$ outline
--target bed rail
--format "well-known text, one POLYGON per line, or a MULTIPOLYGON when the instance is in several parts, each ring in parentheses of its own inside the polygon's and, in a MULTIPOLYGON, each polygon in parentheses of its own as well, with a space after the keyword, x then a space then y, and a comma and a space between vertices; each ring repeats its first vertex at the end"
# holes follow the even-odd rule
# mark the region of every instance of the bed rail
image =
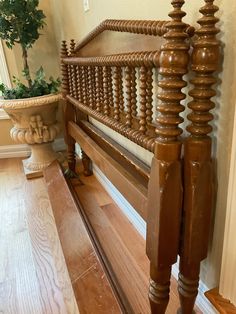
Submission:
MULTIPOLYGON (((185 0, 172 0, 173 9, 170 14, 170 21, 134 21, 106 20, 76 46, 75 41, 71 40, 69 49, 64 40, 61 51, 62 91, 66 103, 65 107, 66 139, 68 147, 68 159, 69 167, 73 172, 75 168, 75 140, 82 142, 82 153, 86 176, 91 174, 91 159, 101 163, 101 167, 122 193, 135 204, 136 209, 147 222, 146 251, 150 261, 150 278, 149 299, 152 313, 165 313, 169 299, 171 269, 180 254, 179 292, 181 303, 181 313, 186 314, 192 313, 197 292, 201 259, 206 258, 213 195, 212 188, 211 140, 208 134, 212 129, 209 123, 213 118, 210 110, 214 108, 214 102, 210 99, 216 94, 212 86, 216 81, 213 74, 217 70, 219 61, 219 43, 216 37, 218 30, 214 25, 219 21, 214 15, 218 8, 213 4, 215 0, 205 0, 205 5, 200 11, 203 16, 198 22, 201 27, 196 30, 182 21, 185 13, 182 9, 185 0), (145 50, 132 50, 132 43, 125 52, 108 54, 99 48, 99 39, 104 44, 106 37, 99 37, 104 31, 123 32, 139 34, 153 37, 146 42, 151 45, 145 50), (100 130, 96 130, 92 118, 103 124, 153 154, 151 167, 144 166, 112 140, 100 130), (187 118, 189 122, 187 129, 189 135, 186 139, 182 138, 182 123, 184 119, 181 114, 185 109, 184 101, 186 97, 184 88, 189 85, 183 78, 188 72, 190 66, 196 75, 191 82, 195 88, 188 93, 193 99, 188 106, 191 111, 187 118), (133 195, 127 195, 127 186, 133 195), (114 170, 120 161, 119 170, 114 170), (93 44, 97 48, 89 51, 93 44), (121 177, 123 184, 118 183, 121 177), (190 39, 195 32, 195 38, 190 39), (110 157, 114 155, 114 162, 110 157)), ((138 48, 137 41, 134 46, 138 48)))

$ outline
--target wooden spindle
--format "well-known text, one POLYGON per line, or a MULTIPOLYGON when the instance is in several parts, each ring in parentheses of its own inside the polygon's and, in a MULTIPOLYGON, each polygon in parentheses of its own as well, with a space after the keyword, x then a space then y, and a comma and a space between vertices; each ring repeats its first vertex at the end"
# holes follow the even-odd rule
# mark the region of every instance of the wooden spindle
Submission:
POLYGON ((117 67, 115 67, 114 70, 114 104, 114 119, 117 121, 121 120, 120 119, 120 112, 119 108, 120 102, 120 93, 119 89, 120 87, 120 83, 119 81, 121 77, 121 68, 117 67))
POLYGON ((80 67, 81 71, 81 82, 82 96, 82 100, 83 104, 86 104, 86 91, 87 87, 86 85, 85 70, 85 66, 82 66, 80 67))
POLYGON ((69 94, 70 87, 69 80, 69 67, 63 62, 63 58, 69 57, 68 56, 68 51, 67 46, 65 41, 62 42, 61 53, 61 62, 62 84, 62 92, 63 96, 66 101, 63 107, 64 115, 65 127, 64 138, 67 145, 67 152, 68 166, 70 170, 74 172, 75 170, 75 165, 76 161, 75 156, 75 140, 69 135, 66 121, 74 121, 75 119, 75 113, 73 105, 66 100, 66 96, 69 94))
POLYGON ((62 94, 64 98, 68 93, 69 91, 69 83, 68 70, 68 66, 63 62, 63 58, 67 58, 68 56, 68 51, 66 41, 62 41, 61 50, 61 55, 60 53, 61 61, 61 70, 62 80, 62 84, 61 89, 62 87, 62 94))
POLYGON ((172 0, 172 5, 174 9, 169 15, 172 19, 167 25, 168 32, 164 36, 166 42, 162 45, 160 56, 155 62, 156 66, 160 65, 160 71, 161 79, 158 84, 161 90, 158 96, 160 102, 157 107, 158 114, 156 128, 156 139, 154 155, 152 163, 149 183, 148 202, 147 235, 147 254, 150 260, 150 274, 151 278, 150 282, 149 297, 152 313, 156 313, 160 314, 165 313, 169 298, 169 291, 171 271, 172 265, 176 262, 178 253, 183 192, 182 194, 181 161, 181 141, 177 138, 181 135, 182 131, 179 125, 183 120, 178 114, 184 109, 180 102, 186 97, 181 90, 186 84, 182 76, 187 73, 189 58, 189 46, 186 41, 187 35, 185 31, 186 25, 181 21, 185 14, 181 9, 185 0, 172 0))
POLYGON ((111 116, 113 105, 113 84, 112 71, 112 67, 107 67, 107 72, 108 82, 108 86, 109 102, 109 106, 110 108, 109 113, 111 116))
POLYGON ((99 76, 99 87, 100 93, 99 91, 100 99, 101 111, 104 112, 104 90, 103 86, 104 88, 103 83, 103 67, 101 66, 100 65, 98 70, 99 76))
POLYGON ((88 105, 89 105, 89 90, 88 86, 89 86, 88 69, 88 66, 85 66, 84 69, 85 87, 86 85, 85 92, 85 104, 88 105))
POLYGON ((93 93, 93 88, 94 88, 92 76, 92 68, 90 65, 88 68, 88 93, 89 91, 88 98, 89 106, 92 110, 93 108, 93 100, 94 102, 93 93))
POLYGON ((146 112, 147 108, 146 107, 147 89, 147 68, 146 70, 145 66, 141 66, 140 71, 140 88, 139 86, 140 92, 140 108, 139 131, 144 134, 145 134, 147 130, 147 126, 146 119, 147 117, 146 112))
POLYGON ((104 113, 107 117, 109 114, 109 98, 108 81, 108 70, 106 66, 104 66, 103 69, 103 84, 104 100, 104 113))
POLYGON ((147 79, 146 83, 147 87, 147 91, 146 96, 147 94, 146 101, 146 119, 148 124, 152 123, 153 118, 152 120, 153 113, 152 109, 153 105, 153 90, 152 92, 153 86, 153 75, 152 68, 148 68, 147 71, 147 79))
POLYGON ((184 207, 184 213, 183 238, 180 257, 179 291, 181 306, 179 313, 188 314, 193 312, 194 305, 198 290, 200 262, 207 257, 207 253, 211 218, 211 214, 213 203, 213 172, 211 156, 211 151, 212 141, 208 135, 212 130, 212 126, 208 124, 214 118, 210 111, 215 105, 211 99, 216 93, 211 86, 216 83, 214 72, 217 71, 219 63, 219 41, 215 38, 219 31, 215 25, 219 20, 214 16, 218 9, 213 0, 205 0, 205 6, 199 10, 203 16, 198 22, 201 26, 196 32, 196 37, 193 44, 192 63, 192 69, 195 73, 195 77, 191 81, 195 88, 188 93, 194 98, 188 105, 191 111, 187 118, 191 123, 187 126, 187 130, 190 134, 184 145, 184 186, 185 190, 184 207))
POLYGON ((124 101, 123 86, 122 72, 122 68, 121 67, 119 73, 118 71, 119 78, 118 83, 119 81, 119 110, 121 114, 124 112, 124 101))
POLYGON ((134 66, 131 70, 131 105, 132 117, 136 117, 137 115, 137 92, 136 71, 135 67, 134 66))
POLYGON ((95 108, 96 110, 96 86, 95 71, 96 66, 95 68, 95 66, 91 66, 91 84, 92 88, 90 92, 91 94, 93 103, 91 104, 91 108, 93 109, 95 108))
POLYGON ((82 91, 80 77, 80 68, 77 64, 76 69, 76 77, 77 85, 76 83, 77 87, 77 97, 79 102, 82 102, 82 91))
MULTIPOLYGON (((76 89, 77 91, 76 82, 76 70, 74 65, 70 65, 69 68, 70 66, 70 72, 71 88, 71 94, 75 99, 76 97, 76 89)), ((75 55, 75 41, 72 39, 70 42, 70 57, 74 57, 75 55)))
POLYGON ((131 69, 128 65, 125 69, 125 77, 126 95, 126 104, 127 108, 126 113, 126 123, 125 123, 127 127, 131 128, 132 116, 132 109, 131 111, 132 104, 131 99, 132 101, 131 79, 131 69))
POLYGON ((96 111, 101 112, 101 106, 100 99, 101 101, 100 94, 100 83, 99 68, 97 65, 95 68, 95 83, 96 99, 96 111))

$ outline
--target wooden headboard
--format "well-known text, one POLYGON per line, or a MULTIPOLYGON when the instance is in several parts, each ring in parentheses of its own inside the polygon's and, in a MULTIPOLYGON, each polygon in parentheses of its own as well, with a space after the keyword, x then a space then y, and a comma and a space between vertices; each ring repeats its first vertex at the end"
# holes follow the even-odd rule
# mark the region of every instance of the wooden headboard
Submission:
POLYGON ((211 122, 214 116, 210 112, 214 107, 214 103, 211 99, 216 93, 212 87, 216 80, 214 72, 218 70, 219 56, 219 43, 216 37, 218 30, 214 25, 219 21, 214 15, 218 9, 211 0, 205 0, 205 5, 200 11, 202 15, 196 30, 182 21, 185 13, 181 10, 185 0, 173 0, 170 21, 106 20, 77 45, 73 39, 68 50, 66 42, 62 42, 61 55, 62 83, 63 95, 66 101, 65 108, 66 142, 68 146, 68 163, 71 171, 75 171, 75 142, 79 143, 82 150, 82 159, 86 176, 92 174, 92 162, 94 162, 130 203, 147 223, 146 253, 150 261, 150 279, 149 298, 152 313, 165 313, 169 298, 171 268, 180 255, 179 292, 182 313, 188 314, 192 313, 198 289, 200 262, 207 257, 208 240, 212 206, 213 190, 211 151, 211 122), (128 146, 134 143, 153 154, 151 166, 146 164, 137 156, 116 141, 116 136, 111 137, 109 133, 101 130, 100 123, 130 141, 128 146), (191 69, 194 73, 191 82, 194 87, 188 92, 192 99, 187 105, 185 100, 186 96, 184 87, 189 87, 189 82, 182 78, 191 69), (182 138, 184 119, 188 135, 182 138), (187 116, 182 113, 188 107, 190 112, 187 116))

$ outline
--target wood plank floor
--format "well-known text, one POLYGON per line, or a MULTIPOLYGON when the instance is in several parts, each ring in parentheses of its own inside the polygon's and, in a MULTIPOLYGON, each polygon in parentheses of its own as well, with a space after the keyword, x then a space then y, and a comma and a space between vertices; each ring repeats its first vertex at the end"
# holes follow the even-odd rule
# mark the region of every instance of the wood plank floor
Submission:
MULTIPOLYGON (((79 165, 78 170, 83 185, 77 183, 76 179, 72 179, 72 183, 75 188, 78 197, 84 209, 86 215, 95 232, 98 239, 113 269, 117 275, 119 283, 129 300, 135 314, 144 314, 151 313, 147 296, 148 292, 149 272, 149 261, 145 253, 145 241, 132 225, 98 181, 94 175, 89 177, 84 177, 81 171, 81 165, 79 165)), ((177 289, 177 281, 172 277, 171 284, 170 301, 166 313, 171 314, 176 313, 179 306, 179 301, 177 289)), ((195 308, 195 314, 203 314, 198 308, 195 308)))
POLYGON ((122 311, 107 277, 102 264, 91 240, 75 202, 71 194, 60 167, 58 163, 55 162, 47 168, 44 173, 48 191, 60 239, 74 291, 79 309, 81 314, 121 314, 122 311))
POLYGON ((0 313, 5 314, 11 313, 16 314, 34 314, 79 313, 72 287, 59 240, 55 223, 47 193, 45 183, 43 178, 27 181, 23 173, 22 164, 20 159, 1 159, 0 162, 0 313))

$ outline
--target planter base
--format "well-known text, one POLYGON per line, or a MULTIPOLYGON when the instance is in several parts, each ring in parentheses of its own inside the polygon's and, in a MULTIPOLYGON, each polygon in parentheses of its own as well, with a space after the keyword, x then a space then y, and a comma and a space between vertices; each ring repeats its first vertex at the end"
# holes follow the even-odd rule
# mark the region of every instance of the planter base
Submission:
POLYGON ((46 143, 30 145, 31 149, 31 156, 27 159, 23 160, 23 162, 24 172, 28 180, 29 179, 43 176, 43 170, 52 163, 52 162, 60 157, 59 154, 54 152, 52 147, 52 143, 50 142, 51 143, 46 143))
POLYGON ((34 171, 26 168, 25 164, 26 162, 26 160, 23 160, 22 163, 23 163, 23 167, 24 173, 27 179, 29 179, 38 178, 43 176, 43 170, 36 170, 34 171))

